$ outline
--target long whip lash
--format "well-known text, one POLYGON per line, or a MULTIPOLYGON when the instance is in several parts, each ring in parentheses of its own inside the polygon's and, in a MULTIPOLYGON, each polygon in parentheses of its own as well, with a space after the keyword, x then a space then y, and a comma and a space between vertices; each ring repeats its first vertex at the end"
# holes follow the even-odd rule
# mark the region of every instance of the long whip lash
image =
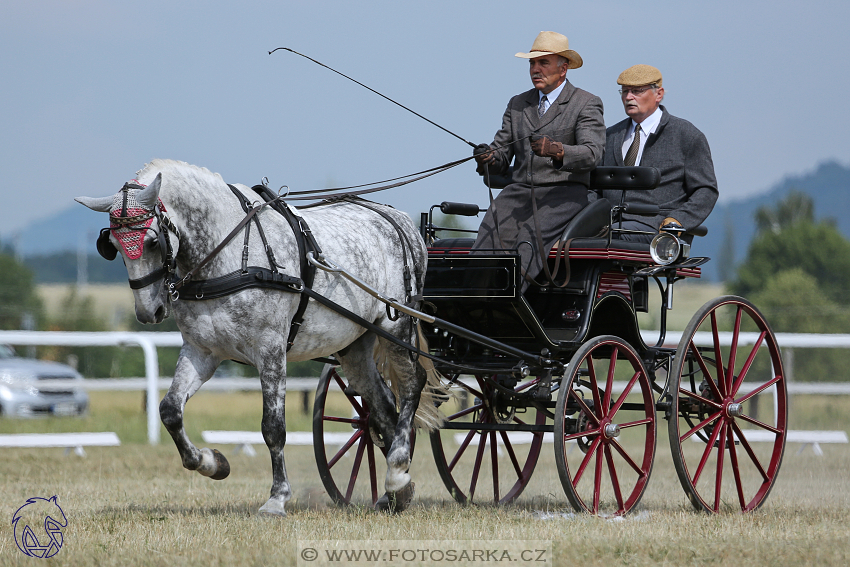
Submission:
POLYGON ((284 50, 303 57, 344 77, 378 95, 428 122, 469 145, 475 149, 476 145, 429 119, 379 92, 356 80, 324 64, 303 54, 286 47, 279 47, 269 52, 269 55, 279 50, 284 50))

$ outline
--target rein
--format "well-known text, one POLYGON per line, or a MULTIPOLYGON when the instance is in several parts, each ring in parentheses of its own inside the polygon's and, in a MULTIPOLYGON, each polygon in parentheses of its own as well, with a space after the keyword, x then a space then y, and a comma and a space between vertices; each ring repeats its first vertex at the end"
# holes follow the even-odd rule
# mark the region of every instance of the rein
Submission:
POLYGON ((425 170, 403 176, 382 181, 346 187, 298 191, 287 193, 287 199, 292 200, 315 200, 317 196, 335 191, 339 192, 323 196, 322 198, 336 198, 350 196, 357 196, 394 188, 406 185, 425 178, 441 173, 473 159, 473 156, 451 162, 425 170), (407 180, 386 185, 353 191, 344 191, 348 189, 358 189, 362 187, 366 187, 380 183, 385 183, 398 180, 401 179, 407 180))
POLYGON ((195 273, 215 257, 236 235, 257 213, 271 203, 267 202, 250 209, 246 215, 234 229, 225 237, 221 243, 217 246, 197 265, 182 278, 168 284, 169 292, 173 299, 179 299, 179 290, 190 281, 195 273))

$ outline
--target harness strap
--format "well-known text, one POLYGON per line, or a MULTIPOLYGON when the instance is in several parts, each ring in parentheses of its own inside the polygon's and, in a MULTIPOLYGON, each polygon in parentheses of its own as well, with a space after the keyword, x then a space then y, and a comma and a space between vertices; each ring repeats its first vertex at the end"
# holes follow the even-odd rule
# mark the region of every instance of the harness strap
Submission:
MULTIPOLYGON (((272 250, 268 244, 264 231, 259 219, 256 215, 253 219, 264 246, 265 251, 268 259, 271 271, 277 274, 279 265, 277 263, 272 250)), ((247 226, 244 239, 242 257, 242 271, 247 273, 248 267, 249 246, 250 227, 247 226)), ((228 184, 228 186, 238 199, 244 212, 248 213, 252 207, 251 202, 241 194, 235 186, 228 184)))
MULTIPOLYGON (((264 185, 255 185, 252 189, 286 219, 296 238, 297 243, 301 277, 305 289, 311 289, 315 276, 316 268, 308 262, 306 257, 308 252, 312 251, 321 255, 321 249, 312 234, 304 218, 297 218, 287 206, 264 185)), ((302 294, 298 307, 292 319, 287 340, 287 351, 291 349, 304 318, 304 314, 308 305, 309 298, 302 294)))
POLYGON ((273 271, 267 268, 253 266, 244 271, 237 270, 228 274, 208 280, 193 281, 184 285, 180 300, 200 300, 221 298, 236 292, 251 288, 262 288, 296 293, 302 290, 303 284, 300 278, 273 271))
MULTIPOLYGON (((407 259, 407 250, 411 250, 411 256, 413 253, 413 246, 406 234, 398 223, 389 215, 384 211, 361 198, 349 196, 337 199, 372 210, 381 216, 393 226, 402 240, 402 247, 405 289, 408 301, 413 297, 412 288, 410 283, 411 277, 407 259)), ((416 278, 417 289, 421 291, 422 287, 422 267, 414 261, 414 270, 416 278)), ((329 200, 330 203, 336 200, 329 200)))
POLYGON ((203 267, 223 249, 235 236, 261 209, 265 207, 269 203, 264 203, 251 209, 238 225, 224 238, 220 244, 197 265, 191 270, 181 279, 170 285, 170 292, 177 292, 192 279, 195 273, 203 267))
POLYGON ((141 289, 150 285, 164 278, 169 272, 167 266, 163 266, 141 278, 128 280, 130 288, 134 290, 141 289))

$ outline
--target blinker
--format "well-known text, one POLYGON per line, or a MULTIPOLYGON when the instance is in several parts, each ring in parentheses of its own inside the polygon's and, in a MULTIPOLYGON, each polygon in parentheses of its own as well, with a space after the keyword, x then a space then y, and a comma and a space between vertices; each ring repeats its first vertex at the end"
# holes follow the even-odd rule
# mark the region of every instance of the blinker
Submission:
POLYGON ((115 259, 117 255, 117 250, 109 239, 110 235, 110 228, 102 228, 96 242, 96 247, 99 254, 106 260, 111 261, 115 259))

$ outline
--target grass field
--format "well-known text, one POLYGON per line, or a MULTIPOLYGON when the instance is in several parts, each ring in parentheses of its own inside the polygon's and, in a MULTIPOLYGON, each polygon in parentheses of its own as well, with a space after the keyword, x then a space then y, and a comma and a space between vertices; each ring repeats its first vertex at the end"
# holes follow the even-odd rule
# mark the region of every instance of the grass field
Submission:
MULTIPOLYGON (((123 330, 129 316, 134 313, 134 301, 132 291, 126 283, 118 284, 89 284, 76 289, 79 299, 91 298, 95 306, 98 317, 117 330, 123 330)), ((75 286, 71 284, 39 284, 36 288, 37 292, 43 303, 47 316, 56 317, 68 299, 70 293, 75 286)))
MULTIPOLYGON (((362 505, 342 509, 333 505, 324 492, 310 447, 288 447, 287 464, 295 495, 286 518, 266 518, 255 514, 267 497, 271 482, 270 459, 264 447, 256 447, 258 456, 233 455, 233 447, 219 447, 231 460, 231 476, 218 482, 184 470, 167 434, 158 447, 147 446, 141 393, 93 392, 91 413, 86 417, 21 420, 0 419, 0 432, 51 431, 117 431, 124 445, 117 448, 87 448, 88 457, 63 456, 63 449, 4 449, 0 466, 5 522, 0 522, 0 565, 30 565, 34 562, 16 548, 9 519, 28 498, 58 496, 68 519, 64 545, 50 564, 68 565, 295 565, 298 540, 551 540, 555 565, 795 565, 808 564, 847 565, 850 552, 850 445, 823 445, 825 456, 816 458, 810 450, 798 455, 799 445, 788 445, 777 483, 764 508, 745 516, 736 513, 711 516, 692 512, 673 469, 665 432, 660 430, 655 466, 639 512, 621 522, 571 514, 558 478, 551 445, 545 445, 529 487, 515 503, 504 507, 456 505, 436 473, 427 438, 420 433, 412 470, 418 493, 410 510, 394 518, 379 514, 362 505)), ((203 429, 258 429, 261 407, 258 393, 201 393, 188 403, 187 430, 198 444, 203 429)), ((850 429, 850 398, 799 395, 792 399, 790 426, 795 429, 850 429)), ((301 413, 299 394, 289 399, 289 430, 310 430, 310 416, 301 413)))

